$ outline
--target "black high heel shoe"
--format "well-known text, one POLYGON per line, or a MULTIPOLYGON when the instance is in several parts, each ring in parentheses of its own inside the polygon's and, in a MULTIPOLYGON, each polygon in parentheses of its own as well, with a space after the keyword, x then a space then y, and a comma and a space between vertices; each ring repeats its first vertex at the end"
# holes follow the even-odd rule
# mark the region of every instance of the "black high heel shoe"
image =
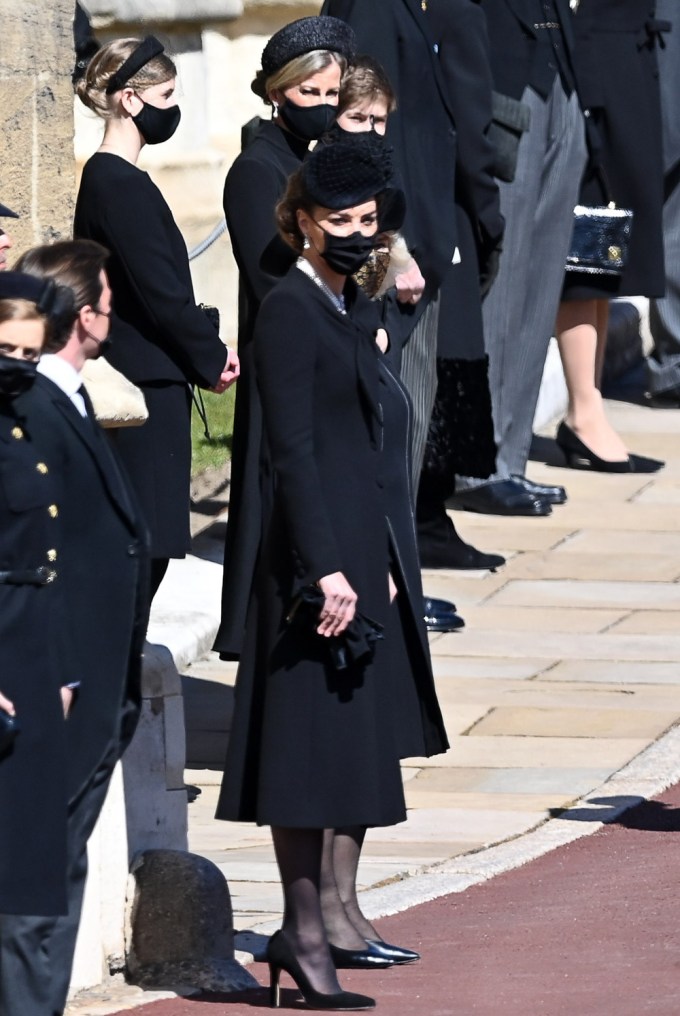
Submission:
POLYGON ((266 958, 269 965, 270 977, 270 1008, 280 1008, 280 992, 279 983, 280 971, 284 970, 292 977, 301 993, 308 1008, 321 1011, 352 1011, 369 1010, 375 1008, 377 1002, 371 997, 351 992, 342 991, 331 994, 325 994, 317 991, 313 988, 281 931, 277 931, 269 940, 266 951, 266 958))
POLYGON ((562 422, 559 426, 556 435, 555 440, 565 457, 567 464, 570 468, 608 473, 652 473, 658 471, 666 464, 662 461, 633 454, 629 454, 626 460, 605 460, 596 455, 588 446, 584 444, 576 434, 566 423, 562 422))
POLYGON ((367 940, 369 945, 374 953, 387 959, 391 960, 392 964, 397 965, 401 965, 418 961, 421 957, 416 951, 390 944, 381 940, 367 940))

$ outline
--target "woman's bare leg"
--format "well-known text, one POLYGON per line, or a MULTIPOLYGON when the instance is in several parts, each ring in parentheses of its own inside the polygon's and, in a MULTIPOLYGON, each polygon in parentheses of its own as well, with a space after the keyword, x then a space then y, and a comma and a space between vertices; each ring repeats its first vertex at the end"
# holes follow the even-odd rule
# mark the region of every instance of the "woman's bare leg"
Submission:
POLYGON ((607 419, 601 394, 596 386, 596 378, 598 367, 598 347, 603 360, 606 337, 606 314, 599 305, 608 303, 601 300, 563 302, 560 306, 557 321, 557 338, 569 395, 569 406, 566 419, 568 425, 594 454, 605 460, 618 461, 627 459, 628 453, 625 445, 607 419), (604 332, 600 330, 604 322, 604 332))

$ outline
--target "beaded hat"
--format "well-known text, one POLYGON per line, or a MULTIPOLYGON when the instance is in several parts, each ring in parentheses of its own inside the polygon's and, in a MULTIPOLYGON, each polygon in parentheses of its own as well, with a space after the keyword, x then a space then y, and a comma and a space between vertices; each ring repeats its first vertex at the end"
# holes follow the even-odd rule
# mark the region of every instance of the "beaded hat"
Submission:
POLYGON ((262 53, 262 69, 266 78, 271 77, 292 60, 309 52, 317 50, 324 50, 339 53, 350 61, 356 53, 356 39, 352 28, 345 22, 335 17, 319 15, 306 17, 295 21, 283 27, 271 37, 262 53))
POLYGON ((372 144, 367 141, 340 141, 334 144, 319 145, 306 159, 302 168, 302 177, 305 188, 312 199, 321 206, 337 210, 356 206, 387 191, 391 191, 392 168, 391 149, 372 144))

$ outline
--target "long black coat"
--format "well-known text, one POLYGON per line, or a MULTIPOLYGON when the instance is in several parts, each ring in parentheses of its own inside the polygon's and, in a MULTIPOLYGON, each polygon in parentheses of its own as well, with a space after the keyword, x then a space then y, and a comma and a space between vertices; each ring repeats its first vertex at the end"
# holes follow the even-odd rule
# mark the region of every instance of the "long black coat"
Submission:
POLYGON ((415 549, 412 519, 402 530, 403 506, 391 513, 392 469, 408 484, 406 442, 388 456, 381 453, 381 443, 397 433, 392 407, 381 427, 381 404, 389 390, 381 386, 378 356, 372 334, 361 322, 374 317, 374 309, 350 281, 346 287, 351 312, 343 317, 312 281, 294 267, 262 303, 255 332, 256 369, 271 460, 262 464, 261 481, 265 527, 236 689, 236 705, 217 817, 294 827, 392 824, 406 817, 398 761, 417 744, 426 755, 447 747, 422 631, 422 593, 412 564, 400 566, 415 549), (286 625, 284 619, 298 587, 340 570, 358 594, 358 610, 386 626, 386 639, 378 645, 373 664, 336 672, 329 666, 325 641, 286 625), (389 606, 388 575, 392 564, 402 604, 389 606), (394 660, 393 646, 406 647, 394 660))
POLYGON ((122 437, 118 447, 150 528, 153 557, 182 557, 190 547, 189 516, 189 491, 191 456, 186 383, 208 388, 215 386, 226 363, 226 350, 214 328, 195 302, 185 243, 166 202, 148 174, 113 153, 95 153, 84 167, 76 207, 73 235, 102 243, 112 254, 106 266, 114 296, 113 345, 106 355, 114 367, 151 394, 149 420, 122 437))
POLYGON ((40 375, 32 389, 18 400, 20 409, 28 414, 50 464, 59 477, 59 513, 63 545, 59 557, 59 582, 68 607, 62 663, 70 681, 82 682, 68 722, 68 792, 71 800, 86 782, 112 744, 118 744, 120 753, 133 733, 140 700, 141 654, 147 619, 147 537, 126 482, 106 437, 95 422, 82 418, 68 397, 51 381, 40 375))
MULTIPOLYGON (((369 54, 380 62, 397 94, 398 110, 389 119, 387 137, 395 152, 395 169, 407 196, 407 211, 403 234, 427 282, 429 295, 435 292, 453 258, 457 237, 454 201, 455 187, 456 135, 454 118, 427 19, 418 0, 325 0, 321 13, 338 17, 351 25, 356 34, 359 52, 369 54)), ((413 319, 411 327, 424 307, 423 300, 410 313, 413 319)))
POLYGON ((486 134, 492 119, 492 80, 486 19, 478 0, 431 0, 428 4, 431 32, 437 43, 442 76, 446 86, 457 132, 456 183, 456 197, 470 219, 479 252, 482 257, 489 246, 497 244, 503 232, 504 221, 500 211, 499 189, 493 173, 494 149, 486 134))
MULTIPOLYGON (((613 199, 621 207, 631 208, 634 213, 628 262, 616 288, 616 295, 663 296, 665 285, 662 224, 664 166, 662 144, 661 102, 656 47, 658 37, 651 31, 654 3, 649 0, 581 0, 574 22, 576 38, 575 58, 581 99, 596 129, 595 135, 599 145, 591 155, 591 164, 585 174, 579 200, 586 204, 601 204, 613 199), (606 176, 606 193, 592 164, 600 164, 606 176)), ((599 295, 601 279, 567 273, 566 295, 573 291, 571 284, 575 282, 580 295, 599 295)))
MULTIPOLYGON (((535 27, 537 20, 543 20, 539 0, 480 0, 486 16, 490 47, 490 60, 495 90, 520 100, 526 86, 540 73, 539 43, 541 30, 535 27)), ((567 59, 573 67, 574 40, 572 26, 572 16, 568 0, 554 0, 562 28, 562 39, 567 59)))
MULTIPOLYGON (((11 749, 0 756, 0 914, 53 915, 66 913, 66 845, 67 789, 65 727, 59 688, 69 680, 61 651, 59 606, 63 588, 59 573, 55 581, 43 586, 0 584, 0 690, 14 703, 22 729, 11 749)), ((36 443, 31 421, 3 400, 0 404, 0 570, 57 569, 62 553, 58 512, 58 474, 36 443)))
POLYGON ((254 139, 235 161, 225 179, 224 208, 234 254, 239 270, 239 349, 241 372, 236 393, 230 488, 230 501, 225 548, 221 622, 214 647, 227 659, 237 659, 240 653, 245 629, 248 591, 252 582, 261 532, 261 518, 258 513, 259 463, 262 434, 262 413, 254 375, 252 337, 260 302, 293 262, 295 254, 280 240, 278 246, 274 209, 285 190, 288 178, 301 164, 308 146, 273 122, 263 122, 254 139), (260 264, 264 252, 272 243, 277 244, 271 266, 277 273, 272 273, 260 264))

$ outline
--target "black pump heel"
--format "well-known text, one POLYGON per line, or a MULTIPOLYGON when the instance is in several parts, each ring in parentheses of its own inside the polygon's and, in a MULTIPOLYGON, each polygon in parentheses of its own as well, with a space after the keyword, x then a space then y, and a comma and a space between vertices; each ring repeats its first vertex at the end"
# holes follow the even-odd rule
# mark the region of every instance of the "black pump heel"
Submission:
POLYGON ((663 461, 630 453, 626 460, 603 460, 588 447, 564 421, 559 426, 556 434, 555 441, 565 457, 567 465, 571 468, 607 473, 653 473, 665 466, 663 461))
POLYGON ((280 1008, 280 987, 279 982, 280 972, 280 968, 269 962, 270 984, 270 1008, 280 1008))
POLYGON ((317 991, 313 988, 281 931, 277 931, 270 939, 267 946, 266 955, 270 973, 270 1008, 280 1008, 280 971, 284 970, 292 977, 301 993, 308 1008, 321 1011, 356 1011, 374 1009, 376 1004, 373 998, 361 994, 343 991, 332 994, 325 994, 317 991))

